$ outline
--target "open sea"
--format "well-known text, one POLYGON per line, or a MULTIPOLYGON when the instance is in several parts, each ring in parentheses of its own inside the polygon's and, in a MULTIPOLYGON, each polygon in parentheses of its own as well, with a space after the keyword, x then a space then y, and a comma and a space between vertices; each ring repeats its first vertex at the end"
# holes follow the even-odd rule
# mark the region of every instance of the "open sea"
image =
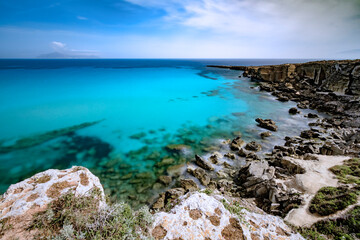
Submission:
MULTIPOLYGON (((185 171, 186 164, 191 163, 195 153, 206 157, 213 151, 226 152, 226 147, 222 142, 227 139, 231 139, 241 134, 245 141, 257 140, 263 147, 261 153, 265 153, 275 145, 284 143, 284 137, 298 134, 307 127, 309 120, 303 114, 290 116, 287 110, 297 105, 293 102, 280 102, 268 93, 259 91, 255 82, 241 76, 240 71, 205 67, 209 64, 228 65, 260 65, 303 62, 308 60, 270 59, 215 59, 187 60, 183 59, 143 60, 107 59, 81 60, 15 60, 1 59, 0 65, 0 194, 5 192, 9 185, 20 181, 36 173, 51 168, 64 169, 76 165, 85 166, 98 176, 112 200, 130 200, 134 205, 147 203, 159 192, 167 187, 158 181, 158 177, 164 175, 173 176, 173 184, 180 171, 185 171), (265 130, 256 126, 255 118, 272 118, 280 129, 270 137, 264 140, 258 135, 265 130)), ((244 164, 244 159, 239 158, 229 164, 244 164)), ((302 113, 311 112, 303 109, 302 113)))

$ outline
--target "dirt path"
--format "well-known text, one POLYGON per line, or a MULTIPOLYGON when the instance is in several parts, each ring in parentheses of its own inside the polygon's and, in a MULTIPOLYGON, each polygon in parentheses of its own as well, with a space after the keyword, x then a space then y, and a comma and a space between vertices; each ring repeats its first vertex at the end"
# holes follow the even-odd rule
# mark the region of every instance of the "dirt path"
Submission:
POLYGON ((338 181, 333 173, 328 170, 331 166, 340 165, 344 162, 342 161, 349 159, 349 157, 343 156, 334 156, 316 155, 319 160, 311 160, 291 159, 291 160, 300 164, 306 171, 304 174, 297 174, 293 180, 285 184, 292 187, 304 192, 305 204, 296 209, 291 210, 285 218, 285 220, 294 225, 299 226, 309 226, 318 221, 325 218, 332 217, 340 214, 345 211, 342 211, 326 217, 322 217, 314 214, 311 214, 308 209, 311 200, 316 193, 319 189, 325 186, 338 186, 338 181))

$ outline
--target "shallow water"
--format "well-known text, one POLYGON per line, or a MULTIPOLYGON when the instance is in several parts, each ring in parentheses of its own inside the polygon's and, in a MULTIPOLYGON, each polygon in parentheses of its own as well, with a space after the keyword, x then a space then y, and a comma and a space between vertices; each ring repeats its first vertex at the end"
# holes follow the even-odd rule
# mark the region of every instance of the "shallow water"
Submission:
POLYGON ((156 182, 158 176, 171 174, 193 158, 194 153, 202 154, 221 149, 219 144, 221 140, 235 137, 240 131, 246 141, 255 139, 263 145, 262 153, 268 151, 273 145, 282 143, 285 136, 297 134, 306 127, 309 120, 300 115, 289 116, 288 111, 295 103, 282 103, 275 100, 270 94, 257 91, 256 85, 245 78, 238 78, 241 72, 224 69, 206 68, 206 64, 237 65, 253 65, 276 64, 288 62, 301 62, 305 60, 243 60, 0 60, 0 143, 2 147, 13 146, 18 139, 30 136, 32 141, 39 138, 37 134, 60 129, 92 121, 102 120, 100 123, 49 139, 41 143, 0 153, 0 193, 5 191, 10 184, 17 182, 37 172, 50 168, 67 168, 73 165, 81 165, 87 167, 100 178, 106 190, 114 199, 131 200, 136 203, 143 203, 164 187, 156 182), (267 140, 260 140, 259 133, 265 130, 257 127, 254 119, 258 117, 274 119, 279 127, 279 131, 267 140), (165 147, 170 144, 183 144, 190 147, 180 151, 165 147))

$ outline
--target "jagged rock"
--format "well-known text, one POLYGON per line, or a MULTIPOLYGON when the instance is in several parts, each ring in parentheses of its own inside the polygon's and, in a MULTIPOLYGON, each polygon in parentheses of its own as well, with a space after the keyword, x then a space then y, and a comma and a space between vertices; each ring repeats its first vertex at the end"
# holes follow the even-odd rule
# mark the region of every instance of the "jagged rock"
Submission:
POLYGON ((259 127, 267 129, 271 131, 277 131, 277 127, 278 128, 273 120, 269 119, 265 119, 257 118, 255 121, 257 122, 259 127))
POLYGON ((251 212, 244 208, 241 210, 241 219, 239 220, 237 216, 229 212, 224 206, 223 201, 230 205, 232 203, 220 196, 209 196, 203 193, 194 193, 190 195, 188 194, 179 199, 181 202, 168 212, 159 212, 154 215, 154 222, 151 231, 154 237, 158 237, 158 239, 195 239, 218 240, 242 240, 269 239, 268 236, 275 240, 287 239, 292 240, 303 240, 302 236, 294 232, 285 224, 281 218, 262 213, 262 211, 254 206, 245 206, 259 213, 251 212))
POLYGON ((288 159, 283 158, 281 161, 281 166, 286 169, 287 169, 290 174, 301 174, 305 173, 305 169, 302 167, 297 163, 288 159))
POLYGON ((262 132, 260 135, 262 139, 266 138, 271 136, 273 134, 269 131, 265 131, 267 132, 262 132))
POLYGON ((249 143, 245 146, 245 149, 250 151, 254 151, 256 152, 261 150, 261 145, 257 143, 254 141, 253 141, 249 143))
POLYGON ((210 178, 209 176, 204 169, 201 168, 197 168, 193 170, 189 173, 191 174, 198 179, 201 183, 202 184, 205 186, 207 186, 210 182, 210 178))
POLYGON ((186 190, 187 191, 195 191, 199 188, 198 187, 194 180, 190 179, 180 179, 180 186, 186 190))
POLYGON ((242 148, 238 151, 237 155, 238 153, 238 156, 242 157, 246 157, 249 153, 245 150, 242 148))
POLYGON ((300 137, 301 137, 306 139, 317 138, 321 135, 319 133, 314 131, 315 130, 306 130, 301 132, 300 137))
POLYGON ((230 144, 230 149, 234 151, 237 151, 241 149, 241 147, 245 145, 245 141, 243 141, 240 137, 236 137, 238 138, 233 139, 230 144))
POLYGON ((185 189, 181 188, 172 188, 174 189, 170 189, 165 192, 165 197, 166 201, 169 199, 176 199, 185 194, 185 189))
POLYGON ((210 157, 211 162, 214 164, 218 164, 220 158, 222 158, 222 155, 218 152, 214 152, 210 157))
POLYGON ((235 154, 231 153, 227 153, 223 156, 232 160, 234 160, 236 158, 235 154))
POLYGON ((206 170, 208 170, 213 171, 214 169, 214 168, 211 164, 206 161, 201 157, 199 155, 195 155, 195 163, 200 167, 206 170))

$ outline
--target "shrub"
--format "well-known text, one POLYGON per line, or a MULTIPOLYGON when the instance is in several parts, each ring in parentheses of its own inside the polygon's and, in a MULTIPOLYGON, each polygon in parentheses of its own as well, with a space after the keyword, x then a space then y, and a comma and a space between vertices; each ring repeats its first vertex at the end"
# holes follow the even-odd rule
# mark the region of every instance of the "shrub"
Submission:
POLYGON ((311 201, 309 209, 311 213, 317 213, 322 216, 326 216, 334 213, 345 208, 350 205, 355 204, 357 200, 357 196, 356 191, 345 187, 324 187, 319 190, 311 201))

